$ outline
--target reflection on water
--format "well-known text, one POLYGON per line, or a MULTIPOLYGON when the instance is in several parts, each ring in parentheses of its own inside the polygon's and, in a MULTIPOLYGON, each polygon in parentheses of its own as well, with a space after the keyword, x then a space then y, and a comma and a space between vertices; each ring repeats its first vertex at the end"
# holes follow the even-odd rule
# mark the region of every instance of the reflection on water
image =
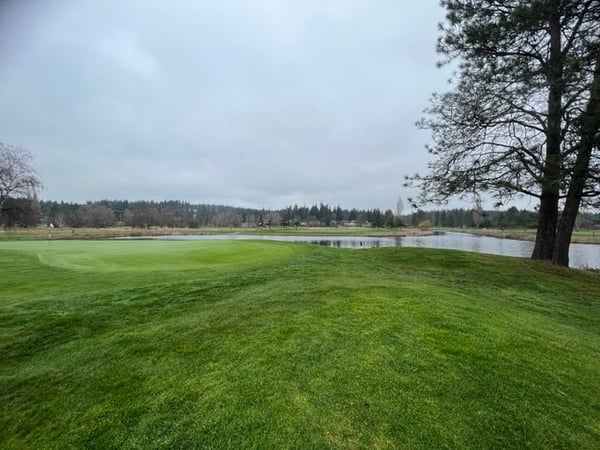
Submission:
MULTIPOLYGON (((532 253, 534 242, 474 235, 465 233, 445 233, 428 236, 412 236, 393 239, 389 238, 382 238, 375 242, 370 242, 370 246, 395 246, 451 249, 509 256, 522 257, 530 257, 532 253)), ((600 246, 588 244, 571 244, 570 251, 570 263, 572 267, 600 269, 600 246)))
MULTIPOLYGON (((399 246, 451 249, 509 256, 524 257, 530 257, 534 246, 534 242, 474 235, 465 233, 445 233, 440 235, 421 237, 405 237, 400 239, 399 246)), ((572 267, 600 269, 600 246, 589 244, 570 244, 570 263, 572 267)))
MULTIPOLYGON (((352 248, 359 249, 383 247, 415 247, 449 249, 519 257, 529 257, 533 249, 533 242, 498 238, 461 233, 439 233, 428 236, 412 236, 395 238, 391 237, 341 236, 312 236, 244 235, 238 234, 165 236, 160 239, 194 240, 199 239, 222 239, 227 240, 244 239, 259 239, 280 241, 309 243, 338 248, 352 248)), ((600 245, 582 244, 571 244, 570 253, 570 263, 572 267, 600 269, 600 245)))
POLYGON ((474 235, 465 233, 445 233, 436 235, 414 238, 416 237, 408 237, 402 238, 402 245, 409 247, 421 247, 451 249, 510 256, 527 257, 531 255, 533 248, 533 242, 474 235))

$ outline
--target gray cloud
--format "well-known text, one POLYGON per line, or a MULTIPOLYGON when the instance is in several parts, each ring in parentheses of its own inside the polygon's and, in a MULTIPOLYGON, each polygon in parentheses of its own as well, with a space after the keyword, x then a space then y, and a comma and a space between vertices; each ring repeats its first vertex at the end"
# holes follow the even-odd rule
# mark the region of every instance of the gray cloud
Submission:
POLYGON ((21 2, 8 0, 0 4, 0 141, 30 148, 46 187, 42 198, 81 201, 106 198, 171 199, 261 207, 281 207, 291 204, 327 203, 360 208, 392 208, 398 195, 408 195, 402 187, 403 175, 425 170, 428 156, 423 148, 429 137, 414 126, 433 91, 445 89, 447 74, 435 68, 434 45, 442 13, 437 1, 416 3, 412 6, 393 0, 318 0, 188 1, 91 1, 21 2))

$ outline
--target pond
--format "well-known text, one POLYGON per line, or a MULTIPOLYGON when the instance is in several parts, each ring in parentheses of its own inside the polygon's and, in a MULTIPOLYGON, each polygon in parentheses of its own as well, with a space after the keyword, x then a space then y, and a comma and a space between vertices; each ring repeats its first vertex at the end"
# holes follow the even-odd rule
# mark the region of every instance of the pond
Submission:
MULTIPOLYGON (((448 232, 425 236, 387 237, 350 236, 266 235, 224 234, 218 235, 183 235, 163 236, 159 239, 188 240, 203 240, 210 239, 233 240, 241 240, 256 239, 317 244, 331 247, 363 249, 382 247, 417 247, 460 250, 467 251, 518 257, 529 257, 533 249, 533 242, 476 235, 466 233, 448 232)), ((570 253, 570 263, 571 267, 600 269, 600 245, 586 244, 571 244, 570 253)))

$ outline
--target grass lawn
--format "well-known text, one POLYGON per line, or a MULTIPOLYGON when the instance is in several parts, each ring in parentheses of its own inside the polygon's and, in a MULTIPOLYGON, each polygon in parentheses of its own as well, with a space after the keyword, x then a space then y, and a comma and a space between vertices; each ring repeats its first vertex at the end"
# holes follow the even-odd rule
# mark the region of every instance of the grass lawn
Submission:
POLYGON ((439 250, 396 248, 345 250, 293 243, 257 241, 2 241, 0 245, 0 449, 218 448, 305 449, 344 448, 597 449, 600 442, 600 275, 521 259, 439 250))

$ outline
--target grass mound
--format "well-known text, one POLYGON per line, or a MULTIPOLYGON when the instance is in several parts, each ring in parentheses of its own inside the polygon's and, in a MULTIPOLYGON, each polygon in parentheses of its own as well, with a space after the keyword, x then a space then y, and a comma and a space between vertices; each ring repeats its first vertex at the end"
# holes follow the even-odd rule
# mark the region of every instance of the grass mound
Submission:
POLYGON ((560 269, 533 261, 440 250, 408 249, 339 250, 292 243, 256 241, 109 241, 0 242, 0 448, 597 448, 600 432, 600 274, 560 269))

